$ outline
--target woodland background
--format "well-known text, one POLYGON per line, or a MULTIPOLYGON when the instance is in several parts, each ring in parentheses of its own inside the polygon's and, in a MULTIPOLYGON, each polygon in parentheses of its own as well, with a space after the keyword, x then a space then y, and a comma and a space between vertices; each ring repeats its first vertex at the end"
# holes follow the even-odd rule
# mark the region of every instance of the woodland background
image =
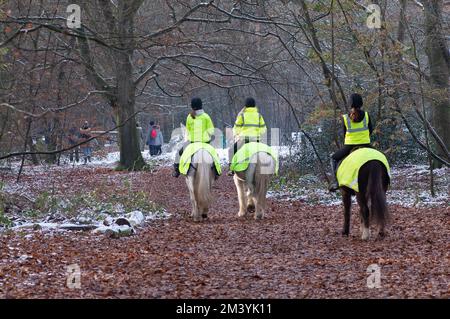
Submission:
MULTIPOLYGON (((450 298, 450 258, 449 195, 450 103, 449 77, 450 1, 442 0, 265 0, 0 0, 0 298, 450 298), (177 138, 165 145, 163 156, 151 157, 140 150, 138 124, 146 134, 150 119, 160 123, 166 142, 187 117, 192 96, 200 96, 218 129, 231 127, 247 96, 254 96, 269 128, 280 128, 280 174, 271 181, 266 216, 263 220, 237 219, 238 201, 232 179, 224 173, 213 186, 213 201, 207 222, 193 223, 189 195, 183 180, 170 177, 177 138), (392 167, 391 184, 387 195, 390 217, 386 239, 361 241, 356 203, 353 207, 350 236, 341 236, 342 201, 338 193, 326 192, 327 157, 342 144, 341 115, 348 111, 347 98, 353 91, 362 94, 375 128, 373 144, 386 154, 392 167), (68 133, 78 130, 87 119, 96 131, 119 131, 95 139, 92 164, 68 164, 68 133), (81 9, 81 28, 68 28, 69 4, 78 4, 81 9), (381 288, 371 289, 367 283, 373 264, 380 266, 381 288), (380 28, 369 28, 372 16, 368 9, 372 3, 380 7, 380 28), (78 267, 81 280, 79 290, 69 286, 73 265, 78 267)), ((226 161, 226 149, 217 149, 224 165, 226 161)))
MULTIPOLYGON (((139 169, 144 164, 138 148, 139 137, 135 129, 137 122, 147 131, 151 119, 160 123, 166 140, 170 140, 171 132, 186 120, 190 98, 195 95, 204 98, 206 108, 218 128, 231 127, 246 96, 254 95, 269 127, 280 128, 283 145, 299 143, 290 133, 303 131, 316 146, 322 161, 342 143, 340 115, 347 110, 347 98, 351 92, 360 92, 376 126, 374 137, 375 145, 387 154, 392 163, 433 163, 434 167, 450 163, 449 28, 450 2, 441 0, 415 1, 372 1, 334 0, 304 1, 300 0, 266 1, 110 0, 82 1, 46 0, 9 1, 1 0, 0 12, 0 158, 14 152, 52 152, 66 148, 69 129, 78 129, 85 120, 89 120, 97 130, 107 130, 119 126, 120 164, 125 168, 139 169), (67 27, 68 4, 78 4, 81 8, 81 28, 73 29, 67 27), (367 22, 369 15, 367 6, 373 3, 381 7, 381 28, 369 28, 367 22)), ((317 162, 307 140, 303 138, 304 154, 294 162, 307 167, 317 162)), ((24 161, 58 163, 58 153, 50 155, 36 154, 22 157, 24 161)))

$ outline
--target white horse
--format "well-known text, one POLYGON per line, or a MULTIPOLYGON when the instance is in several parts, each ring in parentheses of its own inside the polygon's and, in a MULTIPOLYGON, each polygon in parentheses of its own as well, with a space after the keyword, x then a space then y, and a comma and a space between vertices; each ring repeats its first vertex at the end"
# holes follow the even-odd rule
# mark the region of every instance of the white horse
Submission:
POLYGON ((198 222, 206 219, 212 198, 211 194, 213 182, 215 179, 215 175, 213 166, 215 161, 207 150, 201 149, 192 156, 191 166, 186 177, 186 182, 189 190, 192 207, 192 216, 194 221, 198 222))
POLYGON ((234 173, 234 180, 237 190, 239 202, 239 211, 238 216, 243 217, 254 210, 255 214, 255 219, 263 219, 266 208, 266 197, 267 191, 271 178, 275 174, 276 166, 275 162, 271 155, 264 152, 258 152, 250 158, 250 163, 246 171, 238 172, 234 173))

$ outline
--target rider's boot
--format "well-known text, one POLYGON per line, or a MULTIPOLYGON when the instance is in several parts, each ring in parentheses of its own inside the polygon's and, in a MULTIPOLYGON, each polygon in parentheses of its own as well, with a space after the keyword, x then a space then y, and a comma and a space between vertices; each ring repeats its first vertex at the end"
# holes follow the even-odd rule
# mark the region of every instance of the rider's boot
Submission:
POLYGON ((174 171, 172 172, 172 176, 178 178, 180 176, 179 165, 178 163, 175 163, 173 167, 174 167, 174 171))

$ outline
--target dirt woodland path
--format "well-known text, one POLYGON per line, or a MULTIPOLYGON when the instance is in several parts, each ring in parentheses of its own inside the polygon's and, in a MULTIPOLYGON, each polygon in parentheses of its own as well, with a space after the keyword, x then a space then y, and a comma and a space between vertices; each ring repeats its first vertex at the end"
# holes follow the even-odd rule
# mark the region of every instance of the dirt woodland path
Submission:
MULTIPOLYGON (((37 230, 26 236, 16 232, 0 233, 0 298, 274 298, 338 298, 429 297, 450 298, 450 212, 448 207, 432 208, 406 208, 390 205, 391 223, 385 240, 361 242, 356 207, 353 205, 351 236, 347 238, 340 235, 343 218, 340 206, 310 206, 300 201, 286 201, 270 199, 265 220, 257 221, 250 218, 243 220, 237 218, 237 199, 231 177, 222 176, 214 187, 215 199, 207 222, 195 223, 189 219, 190 207, 187 189, 183 178, 171 178, 169 169, 162 168, 155 172, 133 173, 133 187, 148 192, 153 200, 164 205, 171 215, 169 219, 152 221, 139 228, 134 236, 114 239, 85 232, 48 232, 37 230), (66 286, 67 265, 78 264, 81 271, 81 289, 70 289, 66 286), (381 288, 367 288, 367 269, 372 263, 380 266, 381 288)), ((126 174, 102 167, 80 172, 70 171, 59 178, 59 182, 79 180, 83 182, 71 184, 71 188, 93 187, 100 184, 115 189, 109 177, 115 174, 119 179, 126 174)))

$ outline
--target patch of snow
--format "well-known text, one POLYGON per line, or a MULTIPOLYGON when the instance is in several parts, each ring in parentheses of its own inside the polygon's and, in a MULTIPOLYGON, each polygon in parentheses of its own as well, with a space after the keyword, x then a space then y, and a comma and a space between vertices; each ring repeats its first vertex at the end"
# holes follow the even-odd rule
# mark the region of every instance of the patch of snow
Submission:
POLYGON ((23 254, 25 255, 21 255, 18 259, 19 262, 22 263, 28 260, 28 259, 32 259, 33 257, 29 255, 23 254))
POLYGON ((83 216, 79 216, 77 219, 77 222, 81 224, 87 224, 91 223, 91 219, 87 217, 83 216))
POLYGON ((13 230, 40 227, 41 229, 45 229, 58 228, 59 224, 55 223, 25 223, 20 225, 12 227, 13 230))
POLYGON ((387 199, 388 203, 397 205, 405 207, 427 207, 440 206, 445 205, 449 207, 450 203, 448 194, 443 193, 439 193, 433 198, 430 193, 426 191, 412 191, 407 189, 405 190, 394 190, 388 191, 387 195, 387 199))
POLYGON ((118 233, 125 232, 129 232, 131 229, 131 232, 135 232, 135 230, 127 225, 118 225, 114 224, 110 226, 106 226, 104 225, 100 226, 94 230, 93 231, 94 234, 103 233, 107 232, 108 230, 111 231, 118 233))
MULTIPOLYGON (((10 228, 12 230, 35 230, 37 229, 45 231, 65 231, 69 229, 74 230, 89 230, 90 227, 96 227, 95 230, 101 231, 108 229, 115 231, 121 230, 115 222, 118 219, 126 219, 133 228, 133 233, 135 232, 134 227, 141 226, 147 221, 163 219, 168 219, 171 215, 164 210, 144 213, 137 210, 129 213, 114 217, 107 215, 105 215, 102 221, 95 220, 92 218, 81 216, 76 217, 76 223, 71 223, 65 220, 61 223, 43 222, 25 222, 17 224, 10 228)), ((87 211, 83 211, 83 214, 87 214, 87 211)), ((26 236, 32 237, 32 233, 26 236)), ((119 225, 122 226, 130 227, 126 225, 119 225)), ((124 213, 122 209, 120 213, 124 213)), ((118 205, 122 208, 124 206, 118 205)))
POLYGON ((133 227, 142 224, 145 220, 145 218, 142 212, 138 211, 134 211, 128 214, 127 214, 126 218, 133 227))
POLYGON ((15 226, 11 228, 12 230, 29 229, 38 228, 43 230, 54 229, 63 227, 76 226, 81 226, 77 224, 66 224, 50 223, 42 222, 40 223, 24 223, 20 225, 15 226))
POLYGON ((154 220, 167 219, 173 216, 164 209, 162 209, 162 210, 154 212, 147 212, 145 218, 145 220, 154 220))

